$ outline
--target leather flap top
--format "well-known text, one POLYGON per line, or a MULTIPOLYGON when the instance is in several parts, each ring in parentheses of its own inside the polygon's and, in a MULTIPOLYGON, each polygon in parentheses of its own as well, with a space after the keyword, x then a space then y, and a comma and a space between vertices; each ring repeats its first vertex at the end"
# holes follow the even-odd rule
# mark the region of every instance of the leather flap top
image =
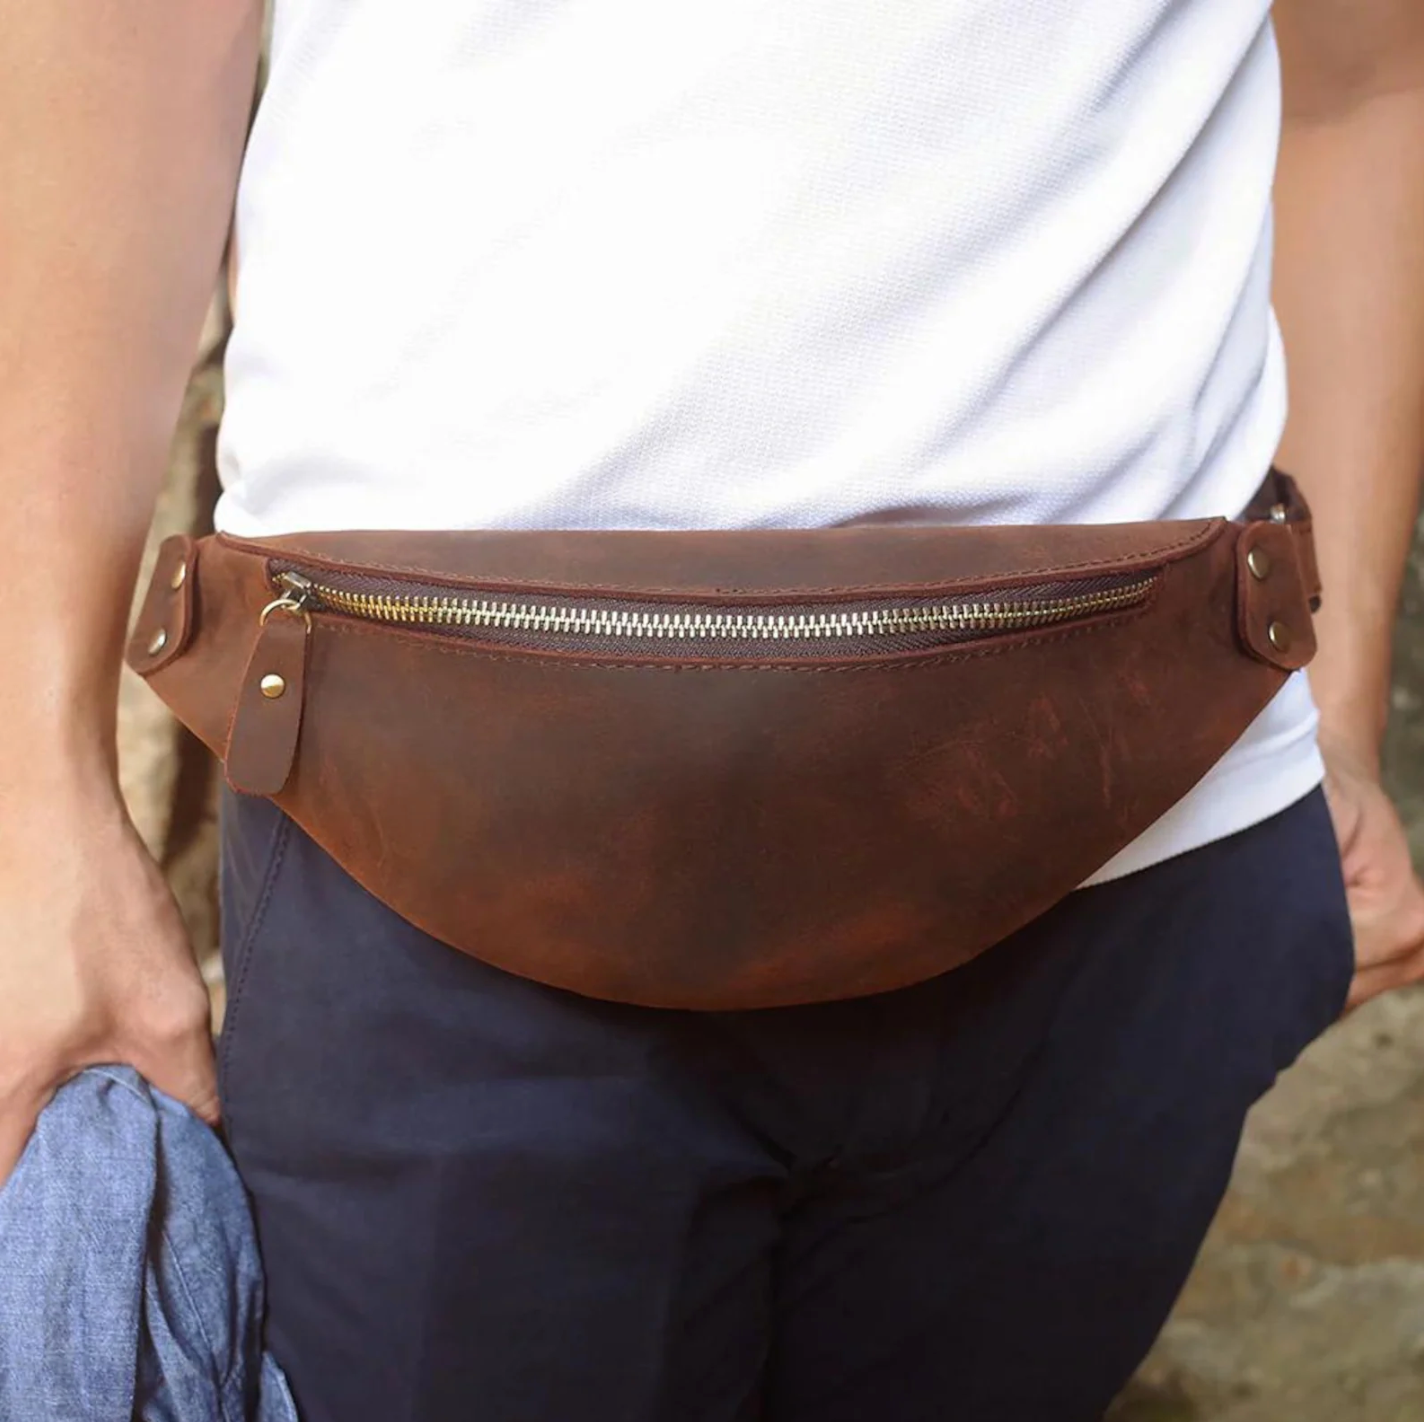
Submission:
POLYGON ((1053 573, 1078 573, 1170 563, 1198 551, 1226 530, 1226 520, 1216 519, 1107 525, 969 527, 864 525, 834 529, 673 532, 607 531, 352 531, 309 533, 252 541, 223 536, 221 542, 237 550, 318 566, 355 565, 393 575, 495 584, 513 588, 705 595, 755 593, 763 596, 951 587, 959 582, 983 586, 1053 573))

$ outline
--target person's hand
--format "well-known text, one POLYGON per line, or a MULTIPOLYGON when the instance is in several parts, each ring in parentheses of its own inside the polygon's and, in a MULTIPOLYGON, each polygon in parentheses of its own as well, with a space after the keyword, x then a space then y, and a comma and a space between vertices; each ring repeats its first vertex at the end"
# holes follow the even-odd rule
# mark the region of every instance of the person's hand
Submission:
POLYGON ((1366 759, 1322 741, 1327 771, 1325 789, 1341 851, 1345 882, 1356 947, 1356 974, 1348 997, 1350 1010, 1384 991, 1424 980, 1424 886, 1415 872, 1402 822, 1376 771, 1366 759))
POLYGON ((185 1103, 212 1124, 218 1115, 207 995, 173 899, 113 792, 59 789, 58 793, 0 799, 0 1185, 7 1179, 22 1154, 40 1110, 63 1082, 87 1065, 115 1061, 131 1065, 157 1087, 185 1103))

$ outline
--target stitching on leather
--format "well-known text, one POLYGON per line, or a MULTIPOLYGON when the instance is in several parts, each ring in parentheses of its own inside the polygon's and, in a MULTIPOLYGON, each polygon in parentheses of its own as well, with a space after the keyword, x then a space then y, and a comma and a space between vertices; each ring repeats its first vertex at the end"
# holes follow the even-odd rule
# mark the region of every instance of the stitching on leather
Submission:
POLYGON ((492 652, 477 646, 457 647, 433 637, 423 638, 392 630, 387 624, 367 624, 337 619, 323 619, 320 625, 331 632, 360 637, 380 637, 436 655, 477 658, 487 663, 531 663, 566 668, 684 673, 742 671, 805 674, 901 672, 1002 655, 1032 647, 1062 642, 1125 624, 1146 615, 1158 600, 1155 586, 1142 605, 1125 612, 1109 614, 1088 624, 996 643, 993 647, 972 647, 958 652, 929 656, 908 655, 897 659, 810 665, 735 661, 699 663, 640 661, 562 656, 556 658, 534 651, 521 655, 492 652))
POLYGON ((371 562, 347 565, 302 545, 287 544, 279 548, 217 534, 220 544, 236 552, 265 559, 310 558, 328 568, 389 573, 428 579, 470 583, 485 582, 502 588, 597 593, 625 597, 643 594, 662 596, 705 596, 710 592, 748 596, 818 595, 829 596, 869 593, 924 592, 992 582, 994 577, 1050 578, 1058 574, 1176 561, 1217 539, 1230 524, 1225 518, 1209 519, 1204 527, 1173 542, 1138 553, 1049 566, 1044 568, 972 578, 905 583, 861 584, 815 588, 800 586, 732 590, 657 586, 613 586, 606 583, 565 582, 444 574, 408 565, 371 562))
POLYGON ((255 940, 264 923, 280 870, 285 858, 293 823, 290 817, 281 811, 281 818, 274 835, 256 905, 235 950, 236 979, 230 986, 221 1036, 220 1062, 224 1076, 230 1073, 236 1033, 245 999, 245 990, 254 956, 255 940))

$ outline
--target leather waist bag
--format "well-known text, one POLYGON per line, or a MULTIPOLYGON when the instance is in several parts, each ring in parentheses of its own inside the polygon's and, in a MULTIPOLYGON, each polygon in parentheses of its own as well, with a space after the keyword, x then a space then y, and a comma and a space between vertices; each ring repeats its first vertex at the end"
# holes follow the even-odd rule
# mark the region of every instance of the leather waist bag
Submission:
POLYGON ((1273 472, 1247 517, 1102 526, 862 526, 815 531, 316 533, 250 541, 227 536, 165 541, 129 649, 129 663, 224 762, 236 790, 272 797, 363 886, 419 928, 500 968, 585 995, 670 1008, 731 1009, 811 1002, 892 990, 963 964, 1068 894, 1188 792, 1315 649, 1311 615, 1319 594, 1308 512, 1288 477, 1273 472))

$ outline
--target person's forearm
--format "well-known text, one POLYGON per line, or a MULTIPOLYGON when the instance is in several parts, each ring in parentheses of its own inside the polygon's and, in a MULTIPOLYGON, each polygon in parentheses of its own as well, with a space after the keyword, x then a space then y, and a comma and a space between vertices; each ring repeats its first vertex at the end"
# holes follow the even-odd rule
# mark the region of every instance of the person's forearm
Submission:
POLYGON ((135 570, 203 317, 219 267, 254 86, 261 16, 258 0, 0 0, 0 537, 7 593, 0 625, 0 803, 33 780, 109 763, 120 648, 135 570))
POLYGON ((1322 715, 1322 737, 1358 762, 1374 767, 1388 707, 1391 633, 1424 470, 1424 23, 1376 4, 1388 34, 1363 31, 1365 11, 1338 7, 1352 43, 1378 46, 1379 54, 1352 52, 1344 31, 1331 34, 1331 8, 1317 6, 1299 23, 1286 2, 1276 7, 1284 65, 1286 117, 1276 191, 1276 307, 1285 340, 1290 382, 1290 417, 1278 462, 1300 479, 1313 510, 1325 594, 1317 625, 1321 648, 1310 678, 1322 715))

